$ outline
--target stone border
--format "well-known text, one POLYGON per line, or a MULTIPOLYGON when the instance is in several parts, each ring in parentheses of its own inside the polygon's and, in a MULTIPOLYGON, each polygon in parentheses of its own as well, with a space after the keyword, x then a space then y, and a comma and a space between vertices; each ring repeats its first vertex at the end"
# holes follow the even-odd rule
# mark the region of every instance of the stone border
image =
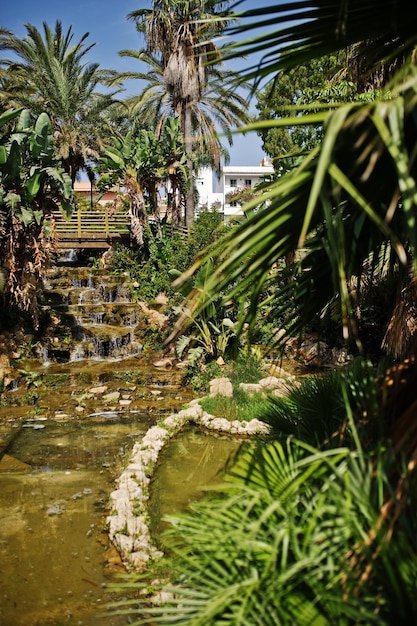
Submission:
POLYGON ((128 465, 117 481, 118 488, 110 494, 110 504, 111 512, 107 519, 109 537, 118 550, 126 568, 140 573, 146 570, 149 562, 162 558, 164 554, 153 545, 150 533, 148 505, 149 495, 149 484, 161 450, 186 424, 193 423, 214 431, 242 436, 250 436, 268 433, 268 425, 256 419, 247 422, 235 420, 231 421, 224 418, 219 418, 204 412, 198 400, 194 400, 184 409, 167 417, 158 425, 151 427, 140 442, 135 443, 128 465))

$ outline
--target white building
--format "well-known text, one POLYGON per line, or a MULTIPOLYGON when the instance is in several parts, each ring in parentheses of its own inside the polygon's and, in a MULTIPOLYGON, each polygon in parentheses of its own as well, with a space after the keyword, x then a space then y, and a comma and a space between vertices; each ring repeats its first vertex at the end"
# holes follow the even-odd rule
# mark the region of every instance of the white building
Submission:
POLYGON ((265 176, 273 173, 274 169, 270 162, 264 159, 260 166, 224 166, 219 179, 210 168, 205 168, 199 172, 196 181, 199 194, 199 208, 206 207, 210 209, 215 206, 219 212, 224 214, 224 219, 226 220, 233 216, 242 215, 242 206, 238 203, 229 201, 230 195, 239 190, 253 187, 264 179, 265 176))

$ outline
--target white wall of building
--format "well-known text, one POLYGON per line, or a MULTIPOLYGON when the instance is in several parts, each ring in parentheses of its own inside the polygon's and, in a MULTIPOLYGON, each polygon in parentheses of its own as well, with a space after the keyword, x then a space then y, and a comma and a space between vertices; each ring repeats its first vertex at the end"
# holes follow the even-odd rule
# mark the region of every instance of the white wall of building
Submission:
POLYGON ((210 168, 205 168, 198 173, 197 182, 197 188, 199 191, 199 209, 206 205, 209 209, 215 204, 221 205, 218 210, 224 214, 225 220, 233 216, 242 214, 242 207, 238 204, 232 205, 226 201, 227 194, 246 187, 253 187, 257 184, 262 181, 265 176, 273 173, 273 167, 268 161, 263 161, 261 165, 257 166, 224 166, 220 178, 214 175, 210 168))
POLYGON ((209 208, 211 207, 210 198, 213 192, 213 172, 212 168, 206 167, 199 170, 195 179, 195 183, 199 196, 198 207, 206 206, 209 208))

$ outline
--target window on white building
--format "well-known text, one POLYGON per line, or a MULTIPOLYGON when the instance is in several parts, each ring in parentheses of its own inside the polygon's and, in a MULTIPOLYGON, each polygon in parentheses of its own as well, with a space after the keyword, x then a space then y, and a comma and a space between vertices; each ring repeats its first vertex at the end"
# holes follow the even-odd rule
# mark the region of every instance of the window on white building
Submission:
POLYGON ((252 180, 250 179, 245 179, 245 186, 250 187, 251 187, 252 183, 252 180))
POLYGON ((231 180, 230 178, 230 186, 232 187, 236 187, 237 185, 237 179, 232 178, 231 180))

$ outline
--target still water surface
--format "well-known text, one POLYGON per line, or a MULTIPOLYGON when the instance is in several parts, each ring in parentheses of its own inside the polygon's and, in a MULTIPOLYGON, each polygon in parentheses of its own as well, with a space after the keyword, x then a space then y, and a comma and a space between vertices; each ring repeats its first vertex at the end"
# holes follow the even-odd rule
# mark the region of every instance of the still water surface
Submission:
MULTIPOLYGON (((121 626, 128 623, 126 617, 110 615, 105 608, 111 600, 118 600, 108 588, 124 574, 117 552, 109 543, 105 527, 108 497, 135 441, 139 440, 153 423, 143 413, 123 417, 110 412, 82 421, 27 420, 17 432, 13 442, 0 463, 0 626, 121 626)), ((198 497, 203 486, 219 483, 229 459, 233 457, 240 443, 231 439, 217 438, 195 429, 187 429, 168 445, 162 454, 152 486, 151 507, 155 540, 166 526, 160 517, 181 510, 198 497)))
POLYGON ((5 626, 69 625, 114 626, 127 623, 125 619, 103 616, 105 605, 111 597, 107 587, 122 570, 117 553, 109 544, 104 526, 108 496, 125 457, 137 439, 143 436, 149 425, 145 416, 122 420, 115 417, 98 417, 90 423, 78 422, 29 421, 24 423, 0 464, 0 625, 5 626))

